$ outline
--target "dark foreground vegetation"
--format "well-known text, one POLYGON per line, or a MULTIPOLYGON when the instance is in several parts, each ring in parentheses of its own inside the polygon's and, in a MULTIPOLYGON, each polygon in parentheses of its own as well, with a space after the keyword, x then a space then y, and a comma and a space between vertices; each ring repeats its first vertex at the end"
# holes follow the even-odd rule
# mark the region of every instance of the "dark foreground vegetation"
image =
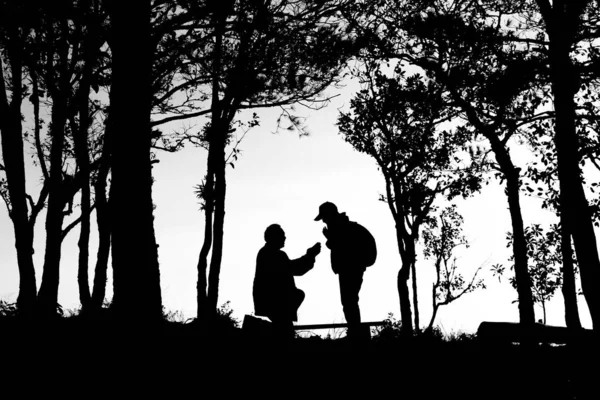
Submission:
MULTIPOLYGON (((140 380, 139 393, 153 392, 152 377, 172 383, 194 379, 222 394, 239 390, 265 394, 276 393, 284 387, 308 395, 346 396, 375 391, 405 399, 437 398, 484 399, 498 398, 521 399, 572 399, 595 398, 597 369, 593 368, 599 349, 590 342, 578 342, 565 345, 538 344, 530 345, 480 340, 476 334, 443 335, 437 328, 426 334, 404 337, 399 323, 389 318, 383 327, 373 328, 370 342, 359 345, 348 343, 341 331, 323 337, 303 331, 291 342, 281 343, 249 336, 227 308, 222 306, 210 329, 203 328, 193 320, 176 320, 177 314, 166 313, 163 321, 153 325, 138 324, 133 316, 129 320, 117 322, 108 307, 93 318, 76 312, 66 313, 52 321, 28 321, 10 314, 10 307, 4 304, 0 324, 0 337, 6 345, 3 352, 4 365, 19 365, 33 360, 54 365, 60 372, 65 368, 89 372, 97 368, 129 383, 140 380)), ((32 369, 27 375, 30 379, 43 369, 32 369)))

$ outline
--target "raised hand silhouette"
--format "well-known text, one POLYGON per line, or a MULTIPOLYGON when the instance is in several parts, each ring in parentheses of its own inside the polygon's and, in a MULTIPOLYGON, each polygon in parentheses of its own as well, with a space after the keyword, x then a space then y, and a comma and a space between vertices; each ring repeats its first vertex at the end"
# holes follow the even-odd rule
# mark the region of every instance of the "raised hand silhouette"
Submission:
POLYGON ((318 242, 306 251, 309 256, 316 257, 321 251, 321 244, 322 243, 318 242))

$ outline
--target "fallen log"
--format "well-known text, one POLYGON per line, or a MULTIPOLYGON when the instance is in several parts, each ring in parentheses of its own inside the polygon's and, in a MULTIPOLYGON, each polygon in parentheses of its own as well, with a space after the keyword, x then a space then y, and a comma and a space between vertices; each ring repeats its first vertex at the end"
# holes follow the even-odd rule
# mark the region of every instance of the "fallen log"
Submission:
POLYGON ((477 332, 477 339, 484 341, 523 343, 523 342, 565 344, 572 343, 591 342, 594 338, 594 331, 589 329, 575 329, 564 327, 546 325, 538 323, 532 324, 527 324, 504 322, 492 322, 484 321, 479 326, 477 332))

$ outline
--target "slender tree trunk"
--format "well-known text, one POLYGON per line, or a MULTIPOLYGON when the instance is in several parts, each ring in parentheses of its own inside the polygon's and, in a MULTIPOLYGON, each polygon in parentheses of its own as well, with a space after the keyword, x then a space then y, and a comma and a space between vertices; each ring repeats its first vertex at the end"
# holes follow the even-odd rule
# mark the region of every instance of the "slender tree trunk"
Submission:
POLYGON ((545 301, 543 300, 541 301, 543 313, 543 323, 545 326, 547 322, 546 315, 546 310, 545 301))
POLYGON ((96 216, 99 238, 99 244, 97 252, 97 258, 95 267, 93 289, 91 301, 92 312, 96 312, 100 310, 105 299, 108 265, 110 253, 110 242, 111 238, 110 229, 110 207, 107 200, 106 190, 108 173, 110 168, 110 151, 108 138, 105 133, 99 169, 97 179, 94 186, 95 190, 96 216))
POLYGON ((197 319, 201 322, 205 322, 208 315, 207 280, 208 261, 208 255, 212 246, 212 235, 214 207, 214 184, 213 161, 214 156, 211 150, 212 144, 209 142, 209 152, 207 162, 207 171, 203 194, 205 222, 204 237, 203 245, 201 249, 197 268, 198 272, 197 293, 197 319))
POLYGON ((585 196, 579 164, 580 160, 577 145, 578 141, 575 125, 575 108, 573 96, 576 89, 573 81, 575 72, 573 68, 569 57, 571 44, 568 35, 562 31, 557 21, 545 21, 549 24, 551 76, 556 117, 555 134, 555 144, 557 151, 558 172, 560 188, 560 213, 569 221, 577 258, 580 267, 582 288, 589 308, 593 324, 596 329, 600 326, 600 291, 598 287, 600 280, 600 263, 593 224, 588 202, 585 196))
MULTIPOLYGON (((80 237, 78 243, 79 250, 78 265, 78 277, 77 275, 80 302, 83 311, 87 311, 91 300, 91 295, 89 281, 89 251, 90 229, 90 210, 91 206, 89 180, 89 161, 85 167, 80 166, 80 170, 83 180, 82 184, 81 205, 81 218, 80 237)), ((87 155, 87 144, 85 150, 86 157, 87 155)))
MULTIPOLYGON (((89 283, 89 247, 91 208, 90 171, 88 140, 88 131, 91 124, 89 112, 89 98, 94 70, 94 65, 97 61, 99 49, 105 39, 99 36, 99 2, 94 0, 83 0, 81 5, 86 15, 85 20, 87 31, 83 40, 84 46, 83 51, 84 65, 78 95, 79 128, 77 132, 76 148, 77 162, 79 169, 82 189, 81 200, 82 217, 79 243, 78 284, 81 304, 84 311, 92 306, 92 296, 89 283)), ((100 269, 99 279, 102 283, 102 289, 96 294, 102 298, 95 303, 101 307, 105 295, 106 275, 106 269, 109 251, 106 241, 101 236, 97 262, 101 261, 104 267, 100 269)), ((104 182, 100 188, 102 207, 101 213, 105 212, 106 204, 105 186, 107 170, 104 176, 104 182)), ((107 224, 103 220, 101 224, 107 224)), ((101 230, 99 221, 99 231, 101 230)))
POLYGON ((56 316, 58 301, 59 278, 62 242, 62 228, 64 217, 63 211, 65 205, 63 187, 63 168, 62 164, 65 132, 65 128, 67 120, 66 99, 66 94, 63 90, 65 77, 61 75, 59 84, 60 89, 55 90, 53 94, 52 120, 50 130, 52 141, 50 155, 50 178, 48 204, 46 219, 46 242, 42 281, 38 296, 39 310, 45 318, 56 316))
POLYGON ((112 305, 115 315, 118 319, 132 322, 132 312, 142 322, 157 322, 162 319, 162 304, 157 246, 153 223, 152 178, 150 156, 151 67, 153 50, 150 45, 150 0, 137 2, 135 7, 126 7, 115 0, 108 1, 112 32, 111 49, 113 54, 112 83, 110 97, 110 110, 106 134, 110 136, 111 162, 112 175, 110 200, 114 297, 112 305))
POLYGON ((437 289, 440 284, 441 272, 440 270, 441 258, 438 256, 436 260, 435 269, 436 267, 436 281, 432 288, 432 301, 433 309, 432 316, 429 323, 428 327, 426 329, 427 332, 430 332, 432 330, 434 321, 438 311, 439 307, 437 300, 437 295, 436 297, 437 289))
POLYGON ((535 323, 535 317, 533 300, 531 290, 531 280, 528 272, 527 263, 527 251, 523 220, 520 206, 518 174, 515 170, 514 176, 511 172, 511 178, 507 177, 507 192, 513 232, 513 251, 515 262, 515 274, 519 299, 519 314, 521 323, 535 323))
MULTIPOLYGON (((417 285, 416 268, 416 261, 414 261, 411 266, 412 278, 413 301, 414 315, 414 328, 417 333, 420 332, 420 322, 419 318, 418 299, 417 285)), ((415 259, 416 260, 416 256, 415 259)))
POLYGON ((219 94, 219 78, 221 71, 221 62, 224 26, 227 16, 225 9, 214 10, 212 18, 215 25, 215 43, 212 58, 212 75, 211 124, 208 137, 209 145, 209 151, 207 163, 207 171, 204 191, 205 209, 205 236, 198 263, 198 317, 203 323, 207 322, 207 318, 216 314, 216 304, 218 297, 218 286, 222 251, 225 189, 224 154, 225 137, 222 137, 221 125, 223 120, 223 106, 219 94), (212 246, 211 262, 209 272, 207 258, 212 246), (223 164, 223 171, 220 170, 223 164), (209 276, 207 281, 207 271, 209 276))
MULTIPOLYGON (((90 179, 90 168, 88 142, 88 131, 90 123, 89 112, 89 96, 91 83, 92 65, 96 51, 93 46, 96 38, 92 37, 94 30, 89 16, 87 25, 90 30, 84 41, 84 66, 77 99, 78 104, 79 124, 78 131, 74 131, 75 139, 75 149, 81 187, 81 218, 80 237, 78 243, 79 250, 78 267, 78 283, 80 300, 83 311, 87 311, 91 300, 89 281, 89 249, 91 206, 90 179)), ((90 13, 90 6, 88 1, 86 11, 90 13)))
POLYGON ((211 313, 216 312, 218 304, 219 278, 222 258, 224 227, 226 188, 225 163, 225 139, 228 132, 228 124, 217 131, 219 136, 216 141, 218 146, 216 148, 217 152, 214 159, 215 165, 214 217, 213 234, 213 242, 210 267, 208 282, 208 305, 211 313))
MULTIPOLYGON (((435 298, 435 294, 434 295, 434 303, 432 316, 429 323, 427 329, 426 327, 426 332, 430 332, 432 331, 434 322, 438 312, 440 306, 436 303, 435 298)), ((435 290, 434 288, 434 294, 435 292, 435 290)))
POLYGON ((565 318, 566 326, 570 328, 577 329, 582 328, 578 310, 574 268, 573 259, 573 252, 571 242, 571 236, 568 228, 569 224, 566 218, 561 213, 561 242, 562 266, 562 286, 561 288, 564 300, 565 308, 565 318))
POLYGON ((2 151, 10 201, 10 217, 12 221, 15 235, 15 245, 19 274, 19 294, 17 300, 17 305, 20 313, 25 316, 32 315, 36 302, 37 289, 33 258, 33 228, 29 225, 26 192, 26 183, 21 114, 22 84, 22 76, 21 49, 12 47, 7 50, 10 58, 10 65, 13 90, 10 105, 7 96, 4 77, 4 66, 0 58, 0 128, 2 151))
POLYGON ((496 140, 492 140, 492 149, 494 152, 498 163, 506 179, 506 188, 505 192, 508 200, 513 236, 513 248, 515 277, 517 284, 519 315, 520 323, 527 324, 535 324, 535 318, 533 298, 531 288, 531 281, 528 270, 527 247, 524 230, 524 226, 520 204, 519 181, 519 170, 514 166, 506 148, 496 140))
POLYGON ((412 324, 412 315, 408 285, 408 281, 410 273, 410 265, 408 265, 403 262, 402 266, 398 274, 397 285, 399 297, 401 317, 402 324, 401 329, 404 334, 408 336, 412 336, 414 332, 412 324))
POLYGON ((401 328, 402 332, 407 336, 412 336, 414 332, 413 327, 413 322, 408 282, 411 266, 415 259, 414 246, 411 245, 412 241, 403 230, 404 230, 402 217, 401 215, 396 223, 396 233, 399 250, 402 262, 402 266, 399 271, 397 279, 397 285, 399 297, 401 318, 402 323, 401 328))

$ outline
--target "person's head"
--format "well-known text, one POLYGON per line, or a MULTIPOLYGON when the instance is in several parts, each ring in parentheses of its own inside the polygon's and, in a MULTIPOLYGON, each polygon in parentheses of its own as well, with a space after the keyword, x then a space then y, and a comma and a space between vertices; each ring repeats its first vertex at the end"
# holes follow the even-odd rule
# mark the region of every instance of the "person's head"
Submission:
POLYGON ((338 210, 336 205, 330 202, 324 202, 319 208, 319 213, 315 220, 316 221, 322 220, 324 223, 328 224, 335 220, 335 219, 339 214, 338 210))
POLYGON ((269 245, 273 246, 280 249, 284 247, 286 237, 284 232, 280 225, 276 224, 271 224, 265 231, 264 236, 265 242, 269 245))

